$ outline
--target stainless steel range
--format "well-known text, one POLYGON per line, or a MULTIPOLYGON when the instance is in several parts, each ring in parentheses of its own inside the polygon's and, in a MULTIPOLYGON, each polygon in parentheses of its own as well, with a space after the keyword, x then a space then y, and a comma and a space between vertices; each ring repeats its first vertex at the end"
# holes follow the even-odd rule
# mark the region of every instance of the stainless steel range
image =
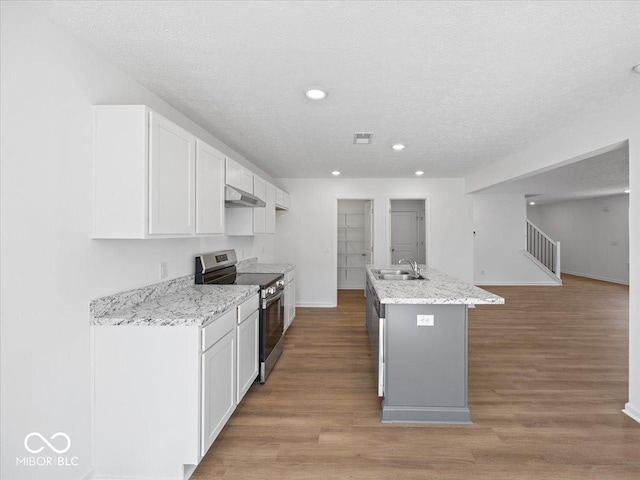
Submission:
POLYGON ((240 285, 256 285, 260 287, 259 335, 260 373, 257 379, 260 383, 265 383, 267 377, 273 368, 283 349, 284 337, 284 304, 283 300, 284 286, 284 278, 283 274, 267 273, 262 274, 252 273, 238 273, 236 268, 237 257, 233 249, 195 256, 195 283, 207 285, 233 284, 240 285))

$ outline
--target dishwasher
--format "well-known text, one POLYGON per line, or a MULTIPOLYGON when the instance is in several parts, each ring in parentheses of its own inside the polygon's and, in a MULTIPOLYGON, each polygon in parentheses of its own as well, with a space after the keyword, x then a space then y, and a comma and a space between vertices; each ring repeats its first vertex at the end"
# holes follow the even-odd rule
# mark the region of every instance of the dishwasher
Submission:
POLYGON ((384 397, 385 375, 385 312, 385 305, 381 303, 374 290, 367 278, 366 287, 367 306, 366 319, 366 325, 368 332, 371 351, 372 365, 374 373, 379 397, 384 397))

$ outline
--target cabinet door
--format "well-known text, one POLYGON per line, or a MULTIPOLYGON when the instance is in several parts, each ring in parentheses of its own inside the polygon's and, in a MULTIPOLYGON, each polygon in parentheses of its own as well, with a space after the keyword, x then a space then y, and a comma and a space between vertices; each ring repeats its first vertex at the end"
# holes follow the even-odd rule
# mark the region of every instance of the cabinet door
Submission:
MULTIPOLYGON (((254 207, 254 215, 253 234, 264 234, 266 230, 266 207, 254 207)), ((266 181, 257 176, 254 176, 253 183, 253 194, 257 197, 263 200, 266 200, 266 181)))
POLYGON ((290 276, 291 280, 286 283, 285 288, 285 329, 290 326, 295 316, 295 278, 293 272, 286 275, 290 276))
POLYGON ((296 294, 295 279, 290 282, 290 291, 289 298, 290 296, 289 311, 289 326, 294 319, 296 315, 296 294))
POLYGON ((236 330, 234 329, 202 354, 202 433, 201 452, 204 456, 207 451, 226 423, 237 406, 236 395, 236 330))
POLYGON ((226 161, 225 184, 234 187, 245 192, 253 194, 254 192, 254 176, 252 172, 227 156, 226 161))
POLYGON ((259 346, 258 342, 259 322, 259 313, 257 309, 251 316, 237 327, 238 337, 238 368, 237 391, 237 401, 239 403, 254 382, 258 375, 259 369, 259 346))
POLYGON ((243 167, 239 164, 231 159, 227 157, 225 163, 225 184, 233 187, 241 189, 242 185, 242 173, 243 167))
POLYGON ((225 212, 224 197, 225 169, 225 158, 223 154, 205 143, 197 140, 196 169, 196 234, 224 234, 224 216, 225 212))
POLYGON ((290 305, 292 296, 291 295, 291 284, 289 283, 284 286, 284 313, 285 317, 284 326, 285 333, 288 328, 291 322, 290 311, 290 305))
POLYGON ((276 197, 276 187, 268 183, 267 182, 266 191, 266 201, 265 214, 266 218, 265 227, 265 233, 270 234, 274 234, 276 229, 275 199, 276 197))
POLYGON ((280 207, 284 207, 284 191, 280 190, 282 189, 277 188, 276 191, 276 206, 280 207))
POLYGON ((290 208, 290 197, 289 193, 284 192, 284 199, 283 203, 284 209, 289 210, 290 208))
POLYGON ((240 185, 240 189, 245 191, 249 193, 255 194, 254 189, 254 173, 249 170, 243 167, 242 168, 241 172, 240 185))
POLYGON ((149 234, 188 234, 195 232, 195 137, 171 122, 154 112, 150 112, 149 193, 149 234))

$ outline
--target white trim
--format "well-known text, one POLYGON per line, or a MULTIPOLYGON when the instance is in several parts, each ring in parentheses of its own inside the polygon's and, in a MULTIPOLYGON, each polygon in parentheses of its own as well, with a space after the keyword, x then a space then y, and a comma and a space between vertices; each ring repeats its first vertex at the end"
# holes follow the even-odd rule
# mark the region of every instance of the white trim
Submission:
MULTIPOLYGON (((136 477, 126 476, 95 476, 92 480, 150 480, 150 477, 144 476, 146 477, 140 477, 134 476, 136 477)), ((184 478, 190 478, 188 477, 183 477, 182 479, 179 477, 153 477, 153 480, 184 480, 184 478)), ((84 480, 86 479, 81 479, 84 480)))
POLYGON ((598 280, 613 283, 625 285, 629 285, 629 283, 621 280, 614 279, 606 277, 595 276, 582 273, 578 273, 570 271, 562 270, 563 275, 564 274, 576 276, 598 280))
MULTIPOLYGON (((300 307, 303 308, 333 308, 337 307, 337 302, 332 304, 333 303, 323 302, 302 302, 300 303, 296 303, 296 308, 300 307)), ((337 294, 337 289, 336 292, 337 294)))
POLYGON ((637 422, 640 423, 640 409, 638 409, 631 405, 631 403, 625 403, 625 408, 621 411, 631 418, 637 422))
MULTIPOLYGON (((340 200, 354 200, 371 201, 374 209, 374 231, 371 235, 375 237, 375 230, 376 226, 375 217, 375 212, 376 206, 375 195, 371 194, 352 194, 344 193, 335 195, 334 203, 332 247, 332 260, 334 268, 335 280, 333 292, 333 304, 321 303, 317 304, 313 302, 305 304, 301 307, 336 308, 338 299, 337 298, 339 288, 338 275, 338 206, 340 200)), ((380 255, 375 246, 371 256, 371 262, 373 265, 376 261, 376 255, 380 255)))
POLYGON ((428 267, 431 263, 430 259, 431 249, 430 243, 431 239, 431 213, 430 208, 431 204, 430 199, 430 195, 426 194, 394 194, 385 196, 385 238, 386 244, 385 248, 386 262, 383 261, 380 263, 391 264, 391 200, 423 200, 424 204, 425 222, 424 221, 425 235, 425 265, 428 267))
POLYGON ((473 284, 481 289, 484 286, 555 286, 563 286, 559 283, 555 283, 533 282, 481 282, 473 284))

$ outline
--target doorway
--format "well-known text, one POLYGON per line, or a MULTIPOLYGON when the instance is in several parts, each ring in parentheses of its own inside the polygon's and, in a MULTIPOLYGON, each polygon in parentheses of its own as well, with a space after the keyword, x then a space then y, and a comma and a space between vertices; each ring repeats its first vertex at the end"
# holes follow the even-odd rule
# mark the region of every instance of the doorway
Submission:
POLYGON ((411 258, 416 260, 420 264, 427 264, 427 255, 426 200, 422 199, 391 199, 389 212, 390 218, 390 258, 392 264, 396 264, 402 259, 411 258))
POLYGON ((360 289, 364 290, 366 273, 365 266, 373 261, 373 199, 338 199, 337 240, 337 289, 360 289))

